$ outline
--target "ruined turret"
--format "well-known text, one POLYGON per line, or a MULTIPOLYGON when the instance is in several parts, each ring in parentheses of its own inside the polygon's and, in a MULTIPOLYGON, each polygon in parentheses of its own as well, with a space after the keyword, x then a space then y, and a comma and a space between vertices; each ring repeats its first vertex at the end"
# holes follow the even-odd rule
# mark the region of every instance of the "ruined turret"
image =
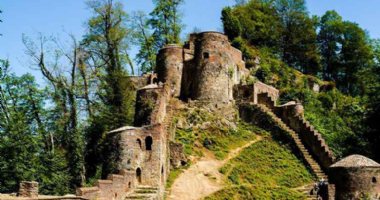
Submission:
POLYGON ((173 97, 179 97, 181 90, 181 85, 183 66, 183 48, 180 46, 174 44, 172 45, 168 45, 160 50, 157 56, 157 65, 156 69, 159 82, 165 83, 171 88, 173 97))
POLYGON ((217 32, 204 32, 198 34, 195 43, 194 61, 195 67, 195 71, 192 91, 191 98, 195 100, 218 102, 228 102, 233 99, 232 91, 233 85, 233 75, 236 66, 234 62, 232 53, 229 51, 230 45, 227 36, 217 32))
POLYGON ((333 184, 335 184, 336 192, 335 197, 337 200, 358 199, 378 199, 380 196, 380 185, 379 181, 380 177, 380 164, 370 159, 360 155, 352 155, 347 157, 332 165, 329 170, 329 181, 333 184))

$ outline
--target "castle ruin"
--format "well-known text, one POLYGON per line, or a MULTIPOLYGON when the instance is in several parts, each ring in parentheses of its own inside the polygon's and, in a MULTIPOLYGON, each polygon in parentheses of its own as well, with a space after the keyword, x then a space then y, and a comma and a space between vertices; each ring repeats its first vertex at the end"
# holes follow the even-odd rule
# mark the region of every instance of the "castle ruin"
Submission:
MULTIPOLYGON (((165 191, 165 184, 172 164, 177 162, 171 162, 171 154, 181 148, 171 141, 175 137, 168 129, 171 113, 169 102, 170 98, 177 98, 186 102, 193 101, 214 106, 225 105, 238 105, 242 120, 253 123, 258 121, 254 116, 259 112, 273 119, 271 122, 276 124, 283 133, 289 134, 292 141, 302 157, 304 162, 319 179, 329 180, 327 173, 331 165, 335 162, 335 158, 322 137, 305 119, 302 114, 302 107, 296 104, 277 106, 279 91, 275 88, 258 81, 249 84, 250 72, 245 66, 241 51, 231 46, 226 35, 216 32, 191 33, 189 41, 182 46, 176 45, 168 45, 161 49, 157 56, 157 64, 155 73, 130 78, 139 89, 137 90, 135 119, 133 127, 127 126, 108 132, 107 140, 115 141, 120 151, 118 166, 119 174, 110 174, 107 180, 98 180, 94 187, 77 188, 77 196, 71 199, 109 200, 134 199, 163 199, 165 191)), ((341 193, 369 192, 371 196, 379 195, 380 184, 376 181, 380 178, 380 170, 351 170, 344 174, 341 169, 333 166, 335 181, 328 191, 327 199, 335 199, 335 189, 337 199, 343 199, 341 193), (368 174, 369 179, 365 178, 359 178, 365 187, 349 187, 357 180, 349 177, 360 177, 359 174, 368 174), (368 187, 375 188, 368 191, 368 187), (350 183, 341 180, 350 180, 350 183)))

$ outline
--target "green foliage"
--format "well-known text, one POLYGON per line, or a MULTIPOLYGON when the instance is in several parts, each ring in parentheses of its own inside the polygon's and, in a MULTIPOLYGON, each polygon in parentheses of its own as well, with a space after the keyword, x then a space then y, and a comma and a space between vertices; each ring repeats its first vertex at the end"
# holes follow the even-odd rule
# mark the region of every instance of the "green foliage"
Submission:
MULTIPOLYGON (((268 48, 272 52, 282 58, 284 62, 306 73, 313 74, 317 74, 320 69, 320 57, 316 41, 317 37, 316 31, 317 19, 309 17, 306 10, 305 3, 303 0, 279 0, 273 1, 257 0, 253 0, 245 4, 240 4, 232 9, 228 7, 222 11, 222 21, 224 26, 225 32, 232 41, 240 36, 249 44, 261 48, 268 48)), ((247 50, 246 45, 240 45, 243 53, 247 50)), ((248 57, 249 60, 254 57, 248 57)))
POLYGON ((323 59, 323 69, 324 67, 323 75, 326 80, 332 80, 336 82, 338 88, 342 91, 348 94, 355 95, 362 94, 362 90, 360 82, 357 75, 362 70, 369 67, 372 63, 373 53, 365 31, 356 24, 348 21, 343 21, 341 16, 336 11, 327 11, 322 17, 320 23, 320 31, 318 36, 318 40, 320 44, 321 52, 323 59))
POLYGON ((180 34, 183 26, 181 23, 181 15, 179 10, 179 6, 184 3, 184 0, 153 0, 155 6, 154 10, 150 13, 151 19, 148 21, 154 31, 153 36, 155 42, 155 46, 157 50, 168 44, 175 44, 180 42, 180 34))
POLYGON ((269 138, 264 139, 264 140, 254 144, 241 152, 239 156, 228 162, 228 163, 219 170, 228 177, 227 178, 229 185, 220 191, 206 198, 211 200, 214 199, 303 199, 306 197, 292 189, 312 182, 312 176, 301 162, 288 148, 277 143, 269 138))
POLYGON ((256 136, 252 133, 257 131, 257 129, 251 127, 242 122, 228 121, 223 116, 216 114, 210 114, 207 110, 199 108, 192 108, 192 110, 179 112, 175 118, 188 125, 189 127, 177 128, 176 133, 176 140, 184 145, 185 154, 190 155, 201 155, 201 146, 212 151, 218 159, 223 159, 228 154, 229 150, 237 147, 245 143, 246 141, 253 140, 256 136), (238 127, 230 127, 236 123, 238 127))
POLYGON ((233 10, 229 7, 222 9, 222 15, 221 19, 223 22, 224 32, 229 38, 231 40, 240 36, 242 31, 242 29, 239 20, 233 15, 232 11, 233 10))
POLYGON ((155 39, 153 35, 152 31, 149 26, 149 20, 145 13, 141 12, 135 12, 132 17, 133 23, 131 24, 131 28, 134 32, 134 37, 140 49, 136 57, 136 61, 138 65, 140 65, 139 69, 140 69, 139 73, 145 73, 153 71, 155 67, 156 63, 156 54, 155 39))
POLYGON ((114 171, 115 163, 108 163, 118 161, 114 159, 107 162, 105 154, 103 155, 105 144, 103 144, 106 132, 124 126, 133 122, 135 94, 125 66, 129 64, 133 72, 133 67, 127 52, 130 44, 132 35, 126 24, 128 17, 123 9, 123 5, 118 1, 117 2, 96 0, 90 0, 88 5, 94 15, 88 22, 88 31, 81 43, 86 53, 90 54, 85 62, 90 68, 97 69, 95 75, 97 83, 95 91, 96 96, 93 101, 93 105, 97 110, 88 119, 89 125, 85 127, 86 149, 86 174, 88 179, 92 179, 95 175, 100 174, 99 169, 102 169, 102 177, 106 176, 108 172, 114 171))
POLYGON ((32 181, 32 180, 41 182, 40 193, 60 194, 68 192, 70 180, 67 170, 68 166, 64 157, 65 151, 58 148, 52 148, 50 135, 45 130, 56 127, 50 125, 51 123, 48 112, 44 107, 44 102, 47 95, 46 91, 39 89, 33 77, 29 74, 19 77, 8 72, 8 61, 2 61, 0 67, 0 156, 0 193, 17 191, 18 185, 22 181, 27 180, 32 181))

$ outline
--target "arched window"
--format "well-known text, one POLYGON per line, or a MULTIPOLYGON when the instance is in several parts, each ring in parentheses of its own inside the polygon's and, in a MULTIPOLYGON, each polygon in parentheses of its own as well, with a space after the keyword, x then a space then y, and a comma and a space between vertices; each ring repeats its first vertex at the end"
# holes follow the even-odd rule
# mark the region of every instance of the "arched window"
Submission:
POLYGON ((142 143, 140 139, 137 139, 136 142, 140 149, 142 149, 142 143))
POLYGON ((141 175, 142 173, 140 168, 137 168, 136 171, 136 178, 139 184, 141 183, 141 175))
POLYGON ((146 150, 152 150, 152 148, 153 140, 151 136, 147 136, 145 139, 146 150))

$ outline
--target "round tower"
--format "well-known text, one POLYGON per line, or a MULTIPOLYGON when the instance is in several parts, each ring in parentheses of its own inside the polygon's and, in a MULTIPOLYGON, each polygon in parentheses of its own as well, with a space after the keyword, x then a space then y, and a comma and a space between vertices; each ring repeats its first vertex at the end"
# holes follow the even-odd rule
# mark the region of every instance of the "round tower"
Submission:
POLYGON ((157 65, 156 70, 159 82, 166 83, 171 87, 172 93, 175 97, 179 97, 181 88, 181 83, 183 67, 183 48, 180 46, 174 44, 172 45, 168 45, 160 50, 157 56, 157 65))
POLYGON ((235 67, 234 61, 230 51, 230 45, 227 36, 218 32, 203 32, 198 34, 195 43, 195 53, 194 58, 196 70, 194 80, 192 95, 191 93, 192 99, 197 100, 215 102, 228 102, 233 99, 232 91, 233 85, 232 79, 235 67))
POLYGON ((352 155, 343 159, 332 165, 329 169, 329 182, 335 185, 335 199, 339 200, 356 199, 378 199, 380 196, 380 164, 370 159, 360 155, 352 155))

